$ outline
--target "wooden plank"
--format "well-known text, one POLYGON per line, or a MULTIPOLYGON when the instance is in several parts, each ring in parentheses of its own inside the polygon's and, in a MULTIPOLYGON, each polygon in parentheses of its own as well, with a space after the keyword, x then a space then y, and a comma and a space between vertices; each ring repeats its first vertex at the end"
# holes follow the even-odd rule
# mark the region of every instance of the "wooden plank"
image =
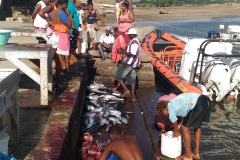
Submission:
POLYGON ((8 60, 21 70, 23 72, 36 82, 36 83, 40 84, 40 76, 36 71, 32 69, 17 58, 10 58, 12 59, 8 59, 8 60))

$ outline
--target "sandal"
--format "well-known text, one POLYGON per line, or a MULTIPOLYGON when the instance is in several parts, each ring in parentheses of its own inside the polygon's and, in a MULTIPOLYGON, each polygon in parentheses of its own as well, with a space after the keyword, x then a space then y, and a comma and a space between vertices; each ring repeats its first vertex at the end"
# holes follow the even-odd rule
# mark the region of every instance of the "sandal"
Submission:
POLYGON ((136 102, 136 99, 130 99, 132 98, 128 99, 132 102, 136 102))
POLYGON ((127 92, 120 94, 122 95, 118 96, 123 98, 124 97, 129 97, 130 95, 130 91, 128 91, 127 92))
POLYGON ((200 156, 198 157, 196 157, 192 152, 192 157, 193 155, 194 159, 200 160, 200 156))

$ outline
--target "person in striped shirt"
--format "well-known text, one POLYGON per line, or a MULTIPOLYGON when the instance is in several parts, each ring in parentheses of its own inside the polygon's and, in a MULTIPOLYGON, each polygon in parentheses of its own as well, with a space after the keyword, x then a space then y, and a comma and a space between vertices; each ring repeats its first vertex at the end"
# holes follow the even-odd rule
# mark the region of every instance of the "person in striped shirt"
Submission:
POLYGON ((136 70, 135 70, 138 66, 140 61, 139 60, 139 41, 137 37, 137 31, 133 28, 132 28, 125 34, 128 34, 130 39, 130 43, 127 49, 128 50, 125 50, 121 48, 117 50, 117 53, 121 54, 125 54, 125 59, 117 69, 116 73, 115 74, 115 80, 117 80, 123 88, 123 92, 121 95, 121 97, 126 97, 130 95, 130 100, 134 102, 135 101, 135 92, 136 74, 136 70), (129 91, 123 81, 125 77, 126 81, 126 84, 131 85, 131 90, 129 91))

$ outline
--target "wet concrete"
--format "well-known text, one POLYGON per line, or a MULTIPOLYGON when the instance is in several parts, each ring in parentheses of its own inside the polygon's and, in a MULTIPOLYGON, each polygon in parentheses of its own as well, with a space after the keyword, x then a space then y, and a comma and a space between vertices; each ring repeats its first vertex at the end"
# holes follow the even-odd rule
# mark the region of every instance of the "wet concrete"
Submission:
MULTIPOLYGON (((147 159, 151 160, 154 159, 154 151, 152 147, 151 141, 149 138, 150 136, 146 129, 144 119, 141 113, 142 113, 138 105, 138 102, 134 103, 129 101, 130 100, 125 100, 125 104, 124 105, 121 109, 121 111, 124 110, 133 111, 134 113, 134 115, 129 114, 129 122, 126 126, 126 124, 121 124, 120 127, 122 128, 124 135, 130 135, 135 137, 136 138, 144 159, 149 160, 147 159)), ((106 131, 105 130, 106 127, 104 126, 100 131, 93 135, 95 141, 96 140, 102 141, 109 140, 109 137, 106 131)))

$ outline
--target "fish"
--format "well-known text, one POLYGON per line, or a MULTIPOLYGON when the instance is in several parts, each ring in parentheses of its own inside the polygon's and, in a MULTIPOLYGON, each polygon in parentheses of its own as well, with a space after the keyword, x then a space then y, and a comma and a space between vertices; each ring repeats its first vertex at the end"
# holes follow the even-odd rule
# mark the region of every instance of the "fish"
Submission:
POLYGON ((113 108, 117 110, 118 110, 123 107, 124 103, 120 101, 117 102, 117 103, 113 105, 113 108))
POLYGON ((99 118, 98 120, 98 124, 102 126, 105 124, 105 120, 104 122, 103 118, 99 118))
POLYGON ((109 124, 109 122, 107 118, 102 117, 102 121, 104 121, 104 124, 109 124))
POLYGON ((123 101, 124 99, 123 98, 119 98, 113 95, 104 95, 104 100, 106 101, 110 100, 123 101))
POLYGON ((112 95, 117 96, 119 97, 121 94, 122 93, 118 91, 114 91, 113 90, 112 95))
POLYGON ((92 126, 92 127, 87 129, 86 132, 92 133, 97 132, 101 127, 102 129, 102 125, 96 125, 92 126))
POLYGON ((98 107, 100 108, 95 108, 94 112, 99 112, 103 110, 103 107, 98 107))
POLYGON ((95 107, 92 105, 90 105, 86 104, 86 109, 89 111, 93 110, 91 111, 95 110, 95 107))
POLYGON ((96 115, 96 113, 92 111, 87 113, 87 117, 92 117, 96 115))
POLYGON ((89 128, 94 125, 97 124, 97 118, 98 120, 97 116, 93 116, 95 117, 91 117, 87 118, 89 119, 87 126, 87 128, 89 128))
POLYGON ((121 112, 117 110, 108 110, 109 114, 112 115, 118 116, 119 114, 121 117, 121 112))
POLYGON ((86 126, 82 125, 81 126, 81 130, 84 134, 86 131, 86 126))
POLYGON ((128 114, 134 114, 134 112, 126 110, 125 110, 121 112, 124 112, 128 114))
POLYGON ((93 119, 89 121, 91 122, 87 125, 87 129, 88 129, 97 124, 97 119, 93 119))
POLYGON ((120 124, 121 124, 121 122, 118 118, 114 117, 109 117, 109 121, 114 122, 120 124))
POLYGON ((104 95, 97 95, 93 94, 95 95, 89 95, 85 97, 91 100, 96 100, 102 97, 104 97, 104 95))
POLYGON ((108 124, 107 125, 105 130, 107 133, 112 124, 110 123, 108 124))
POLYGON ((97 100, 91 100, 88 102, 96 107, 99 107, 98 102, 97 104, 97 100))
POLYGON ((127 113, 122 113, 121 121, 126 124, 128 124, 129 120, 129 117, 127 113))

